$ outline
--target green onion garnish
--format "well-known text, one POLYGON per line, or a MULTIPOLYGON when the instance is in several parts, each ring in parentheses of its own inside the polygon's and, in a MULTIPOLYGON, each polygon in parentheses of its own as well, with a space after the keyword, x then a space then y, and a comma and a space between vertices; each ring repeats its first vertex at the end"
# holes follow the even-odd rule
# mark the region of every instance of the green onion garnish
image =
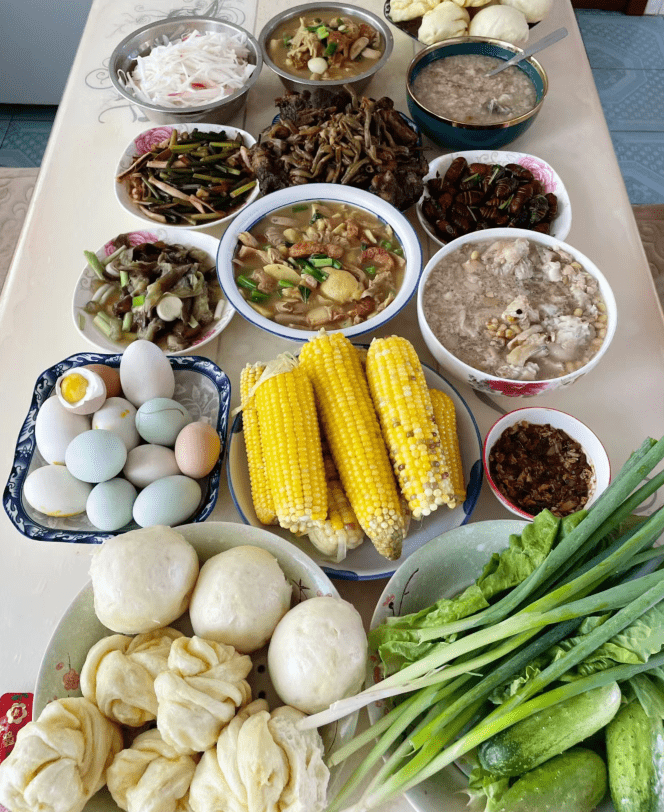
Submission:
POLYGON ((368 266, 363 269, 366 274, 371 277, 375 277, 377 270, 376 266, 370 265, 372 266, 368 266))
POLYGON ((132 307, 140 307, 144 304, 145 300, 145 295, 140 295, 132 298, 132 307))
POLYGON ((263 293, 257 290, 253 290, 250 296, 250 301, 257 303, 263 303, 269 299, 269 294, 263 293))
POLYGON ((236 283, 240 286, 254 291, 258 289, 257 283, 244 275, 239 275, 236 279, 236 283))

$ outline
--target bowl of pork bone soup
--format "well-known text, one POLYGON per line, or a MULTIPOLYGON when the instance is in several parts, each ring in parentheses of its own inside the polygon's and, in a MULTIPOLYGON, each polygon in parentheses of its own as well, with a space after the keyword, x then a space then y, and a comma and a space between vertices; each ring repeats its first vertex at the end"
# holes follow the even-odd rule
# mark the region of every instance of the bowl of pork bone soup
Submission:
POLYGON ((445 371, 480 391, 512 397, 535 396, 568 386, 593 369, 605 354, 615 334, 617 317, 615 297, 605 277, 591 260, 572 246, 549 235, 513 228, 498 228, 467 234, 442 247, 431 259, 423 271, 418 288, 417 306, 419 326, 428 349, 445 371))

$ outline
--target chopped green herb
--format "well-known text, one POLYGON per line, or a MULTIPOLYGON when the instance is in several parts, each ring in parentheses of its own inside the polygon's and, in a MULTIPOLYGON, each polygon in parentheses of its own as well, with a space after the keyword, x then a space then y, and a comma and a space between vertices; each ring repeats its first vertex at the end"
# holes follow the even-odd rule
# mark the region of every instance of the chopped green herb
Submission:
POLYGON ((140 295, 132 298, 132 307, 140 307, 144 304, 145 300, 145 295, 140 295))
POLYGON ((366 274, 371 277, 375 277, 377 270, 376 266, 370 265, 372 266, 368 266, 363 269, 366 274))
POLYGON ((269 294, 263 293, 255 289, 250 295, 250 300, 256 303, 261 303, 266 302, 269 298, 269 294))
POLYGON ((257 290, 258 286, 256 282, 244 275, 239 275, 236 279, 236 283, 240 286, 252 290, 257 290))
POLYGON ((296 206, 292 206, 291 209, 294 213, 305 211, 308 209, 308 205, 298 205, 296 206))
POLYGON ((298 288, 301 294, 302 298, 302 300, 306 303, 310 297, 311 291, 308 287, 301 285, 302 286, 298 286, 298 288))

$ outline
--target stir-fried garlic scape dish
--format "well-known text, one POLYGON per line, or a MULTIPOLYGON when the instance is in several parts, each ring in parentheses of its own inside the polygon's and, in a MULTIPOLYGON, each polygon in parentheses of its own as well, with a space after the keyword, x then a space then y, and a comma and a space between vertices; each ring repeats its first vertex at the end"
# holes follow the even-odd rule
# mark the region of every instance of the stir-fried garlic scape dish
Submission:
POLYGON ((371 213, 343 203, 315 201, 286 207, 262 220, 248 232, 242 232, 234 261, 238 288, 249 303, 258 313, 288 327, 310 330, 322 328, 335 329, 356 325, 379 313, 393 301, 402 283, 405 266, 403 251, 390 226, 371 213))
POLYGON ((363 351, 354 347, 341 333, 323 334, 305 344, 298 359, 282 355, 273 361, 245 366, 241 380, 244 428, 253 500, 258 518, 265 524, 277 524, 299 535, 307 534, 314 545, 324 554, 339 561, 367 535, 380 554, 391 560, 399 559, 411 516, 418 521, 443 505, 452 508, 464 501, 465 489, 456 434, 454 406, 445 394, 428 390, 421 365, 411 344, 398 336, 373 340, 364 360, 363 351))

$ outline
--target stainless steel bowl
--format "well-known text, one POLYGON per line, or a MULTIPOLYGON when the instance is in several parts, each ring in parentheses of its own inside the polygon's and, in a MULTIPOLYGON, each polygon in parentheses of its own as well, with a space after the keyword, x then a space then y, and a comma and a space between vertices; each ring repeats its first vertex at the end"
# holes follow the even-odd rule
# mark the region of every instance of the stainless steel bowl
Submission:
POLYGON ((324 89, 333 93, 342 89, 345 84, 351 86, 358 94, 362 92, 374 76, 386 63, 393 49, 393 36, 386 22, 367 10, 349 4, 324 2, 300 5, 276 14, 264 27, 259 36, 259 43, 264 61, 280 78, 283 84, 288 90, 313 92, 324 89), (267 46, 275 29, 283 23, 297 17, 327 10, 356 17, 379 31, 383 42, 383 54, 367 71, 353 78, 338 80, 313 80, 298 77, 277 66, 270 57, 267 46))
POLYGON ((151 121, 160 124, 186 122, 227 123, 242 107, 246 101, 248 91, 258 79, 263 63, 261 51, 255 38, 240 26, 213 18, 203 17, 185 17, 151 23, 135 31, 119 43, 111 55, 109 66, 109 74, 115 88, 122 96, 141 109, 151 121), (174 41, 196 30, 200 32, 221 32, 233 35, 243 34, 249 53, 249 62, 255 64, 256 68, 243 88, 219 101, 196 107, 178 108, 167 108, 139 100, 130 89, 124 87, 119 78, 119 71, 129 74, 135 68, 137 56, 146 56, 154 47, 174 41))

